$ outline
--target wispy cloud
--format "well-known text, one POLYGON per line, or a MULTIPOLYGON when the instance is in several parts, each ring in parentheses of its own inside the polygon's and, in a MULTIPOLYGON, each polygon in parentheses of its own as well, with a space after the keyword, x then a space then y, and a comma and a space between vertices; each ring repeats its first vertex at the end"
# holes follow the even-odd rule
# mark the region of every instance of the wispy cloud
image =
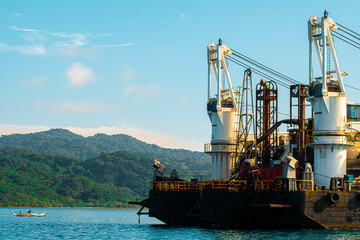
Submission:
POLYGON ((10 46, 6 44, 0 42, 0 52, 12 51, 27 55, 44 55, 48 52, 47 51, 46 47, 42 44, 37 44, 25 46, 10 46))
POLYGON ((33 28, 26 28, 15 26, 10 26, 9 29, 16 31, 22 32, 22 38, 26 40, 31 45, 19 46, 12 46, 5 44, 6 48, 4 46, 0 46, 0 48, 5 49, 7 51, 12 50, 17 51, 21 53, 29 55, 34 54, 47 54, 49 50, 55 50, 54 52, 62 55, 69 56, 75 56, 79 55, 88 56, 92 55, 95 48, 117 48, 129 46, 136 43, 103 44, 91 44, 90 39, 102 37, 109 37, 113 35, 111 33, 107 33, 97 34, 73 32, 68 33, 64 32, 53 32, 45 31, 33 28))
POLYGON ((47 50, 43 44, 35 44, 37 45, 25 46, 18 46, 12 47, 14 50, 26 55, 45 55, 47 52, 47 50))
POLYGON ((35 78, 34 78, 28 81, 23 82, 24 85, 32 87, 41 86, 43 86, 48 82, 49 78, 45 77, 37 77, 35 78))
MULTIPOLYGON (((92 34, 83 34, 76 32, 72 33, 56 32, 49 32, 36 29, 32 28, 21 28, 17 26, 10 26, 9 29, 17 31, 19 31, 27 33, 32 33, 35 37, 42 40, 44 35, 56 37, 56 38, 67 39, 60 41, 56 41, 54 45, 57 47, 70 46, 68 45, 81 46, 87 45, 87 37, 91 35, 92 34)), ((29 37, 25 38, 30 41, 35 39, 27 38, 29 37)))
POLYGON ((88 45, 88 36, 91 36, 91 34, 83 34, 75 32, 73 33, 67 33, 59 32, 57 33, 49 33, 49 35, 55 36, 60 38, 64 38, 68 40, 64 41, 59 41, 55 43, 56 48, 57 47, 72 46, 76 46, 76 47, 88 45))
POLYGON ((55 105, 52 110, 56 112, 73 113, 89 113, 106 112, 113 111, 117 109, 117 106, 113 104, 102 103, 94 102, 66 102, 55 105))
POLYGON ((96 53, 96 49, 95 48, 87 47, 79 47, 72 45, 68 45, 70 46, 59 47, 55 49, 55 53, 63 56, 70 57, 77 56, 81 56, 89 58, 93 57, 96 53))
POLYGON ((20 133, 18 134, 32 133, 50 130, 50 127, 44 126, 32 126, 30 125, 26 126, 16 125, 4 124, 0 124, 0 135, 6 135, 20 133))
POLYGON ((133 80, 136 76, 137 78, 138 73, 132 68, 133 67, 127 66, 124 71, 121 76, 121 81, 123 82, 127 82, 133 80))
POLYGON ((10 26, 9 28, 12 30, 23 32, 24 32, 23 38, 29 41, 43 40, 42 34, 40 30, 29 28, 20 28, 16 26, 10 26))
POLYGON ((122 90, 122 95, 120 95, 124 98, 125 98, 132 95, 133 94, 139 91, 140 89, 140 87, 139 86, 134 84, 135 85, 130 85, 124 88, 123 92, 122 90))
POLYGON ((83 65, 82 63, 78 62, 73 64, 66 70, 66 76, 70 85, 76 87, 78 87, 83 86, 95 81, 95 75, 92 69, 83 65))
POLYGON ((105 45, 96 45, 93 47, 100 48, 115 48, 127 46, 133 45, 136 43, 124 43, 122 44, 105 45))
POLYGON ((20 28, 16 26, 10 26, 9 29, 17 31, 23 32, 23 38, 28 41, 26 42, 31 42, 31 44, 30 45, 26 45, 12 46, 4 43, 0 43, 0 51, 13 51, 18 52, 25 55, 43 55, 47 54, 47 49, 43 43, 42 42, 43 37, 41 35, 40 31, 35 29, 29 28, 20 28))
POLYGON ((39 32, 39 30, 27 28, 20 28, 16 26, 10 26, 9 28, 13 30, 19 31, 30 32, 39 32))
POLYGON ((160 95, 160 85, 158 84, 150 84, 146 86, 141 87, 141 86, 134 84, 133 84, 125 87, 123 91, 121 96, 124 98, 131 97, 135 97, 142 100, 150 98, 155 96, 160 95))
POLYGON ((14 13, 13 16, 16 17, 20 17, 24 15, 21 13, 14 13))

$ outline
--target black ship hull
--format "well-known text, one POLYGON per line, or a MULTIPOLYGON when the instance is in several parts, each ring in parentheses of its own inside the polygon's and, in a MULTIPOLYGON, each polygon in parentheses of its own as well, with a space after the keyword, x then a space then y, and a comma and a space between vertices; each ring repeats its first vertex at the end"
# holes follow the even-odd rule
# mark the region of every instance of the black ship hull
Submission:
POLYGON ((360 228, 360 193, 355 191, 250 191, 242 190, 238 191, 224 190, 215 191, 211 190, 191 191, 163 191, 156 189, 152 189, 145 206, 149 208, 149 216, 154 217, 169 225, 180 226, 213 226, 243 228, 286 228, 293 229, 297 228, 304 229, 335 228, 360 228))

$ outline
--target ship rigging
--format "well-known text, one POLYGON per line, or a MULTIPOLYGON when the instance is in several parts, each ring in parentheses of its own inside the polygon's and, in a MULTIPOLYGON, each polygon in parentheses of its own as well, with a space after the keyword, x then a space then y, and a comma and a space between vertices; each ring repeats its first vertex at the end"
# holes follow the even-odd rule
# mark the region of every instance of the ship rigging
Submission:
POLYGON ((187 181, 179 179, 177 173, 168 177, 163 176, 165 167, 156 161, 154 180, 150 186, 149 198, 135 203, 143 206, 138 213, 140 217, 144 207, 149 208, 148 214, 170 225, 188 225, 219 226, 243 228, 337 228, 341 227, 360 228, 360 197, 359 180, 360 166, 360 105, 348 104, 345 86, 360 91, 357 87, 344 85, 344 78, 348 74, 340 70, 334 37, 360 50, 360 34, 332 20, 326 11, 320 19, 313 15, 308 22, 309 56, 309 83, 305 84, 267 66, 223 44, 222 40, 208 45, 208 84, 207 111, 211 124, 211 142, 205 145, 205 152, 211 156, 211 179, 205 181, 194 179, 187 181), (289 119, 278 120, 278 86, 290 92, 289 119), (231 78, 229 62, 245 68, 241 86, 234 87, 231 78), (278 129, 281 124, 288 124, 288 133, 279 133, 278 129), (260 82, 253 86, 254 75, 261 77, 260 82))

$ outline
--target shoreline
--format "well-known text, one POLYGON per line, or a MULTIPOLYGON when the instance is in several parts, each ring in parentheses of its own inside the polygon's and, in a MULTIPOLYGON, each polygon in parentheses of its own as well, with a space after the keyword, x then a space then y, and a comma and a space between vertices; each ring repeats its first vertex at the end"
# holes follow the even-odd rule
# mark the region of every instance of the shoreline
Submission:
POLYGON ((30 209, 36 209, 40 208, 45 209, 140 209, 140 206, 139 208, 133 207, 135 208, 129 208, 113 207, 21 207, 15 206, 17 207, 0 207, 1 208, 12 208, 21 209, 19 208, 25 209, 23 208, 30 209))

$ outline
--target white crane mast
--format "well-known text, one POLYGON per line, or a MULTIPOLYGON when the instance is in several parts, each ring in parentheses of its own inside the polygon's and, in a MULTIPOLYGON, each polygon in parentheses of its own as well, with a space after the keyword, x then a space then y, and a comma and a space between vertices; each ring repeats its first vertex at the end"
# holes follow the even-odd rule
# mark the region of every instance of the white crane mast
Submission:
POLYGON ((234 156, 236 141, 236 117, 238 116, 237 97, 237 93, 233 89, 227 62, 225 57, 232 54, 231 50, 219 40, 219 44, 211 43, 208 46, 208 95, 207 110, 212 126, 211 142, 210 145, 205 145, 205 152, 212 156, 211 178, 214 180, 224 180, 230 178, 235 162, 234 156), (212 96, 211 88, 212 82, 212 72, 214 73, 216 81, 216 95, 212 96), (226 78, 226 85, 222 86, 221 82, 222 76, 226 78))
POLYGON ((309 42, 310 46, 309 59, 309 101, 311 102, 314 115, 314 144, 311 145, 314 147, 314 165, 315 181, 318 187, 324 187, 328 189, 330 185, 330 178, 337 177, 344 177, 346 174, 346 149, 353 145, 347 144, 347 136, 349 132, 346 126, 347 120, 346 108, 347 106, 347 98, 342 77, 347 73, 342 73, 339 66, 332 34, 331 32, 338 28, 336 24, 328 15, 325 10, 324 16, 320 19, 315 16, 310 17, 308 24, 309 28, 309 42), (313 47, 315 47, 321 73, 321 77, 313 78, 313 47), (331 75, 336 72, 336 77, 331 75), (332 60, 333 67, 330 66, 332 60))

